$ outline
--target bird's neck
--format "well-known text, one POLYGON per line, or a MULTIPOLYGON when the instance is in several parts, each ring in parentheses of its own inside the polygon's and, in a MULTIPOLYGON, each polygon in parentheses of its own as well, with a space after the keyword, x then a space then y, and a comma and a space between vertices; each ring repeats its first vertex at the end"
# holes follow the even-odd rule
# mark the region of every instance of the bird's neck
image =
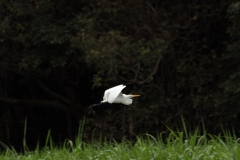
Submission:
POLYGON ((124 100, 126 101, 122 102, 126 105, 128 105, 132 104, 132 99, 130 99, 131 97, 131 95, 129 95, 123 94, 124 100))

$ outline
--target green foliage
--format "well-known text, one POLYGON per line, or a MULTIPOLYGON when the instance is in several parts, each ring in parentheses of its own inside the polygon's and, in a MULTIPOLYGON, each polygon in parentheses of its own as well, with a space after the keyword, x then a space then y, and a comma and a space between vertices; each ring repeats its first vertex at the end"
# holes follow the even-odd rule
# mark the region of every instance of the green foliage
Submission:
POLYGON ((154 65, 159 57, 161 57, 164 46, 164 42, 158 42, 158 39, 152 41, 140 40, 135 40, 132 38, 123 36, 119 33, 115 32, 111 32, 104 35, 102 35, 101 38, 95 40, 91 39, 94 45, 88 46, 83 47, 88 49, 85 51, 87 55, 86 59, 88 64, 92 66, 96 71, 97 69, 97 74, 94 79, 94 83, 99 83, 99 85, 94 84, 97 86, 101 86, 100 84, 106 84, 103 86, 109 86, 108 83, 119 81, 124 81, 128 83, 140 83, 146 79, 148 75, 150 70, 155 67, 154 65), (145 72, 140 70, 146 70, 145 72), (101 80, 103 82, 98 82, 101 80), (105 77, 107 78, 100 78, 105 77))
POLYGON ((77 123, 86 115, 87 131, 95 130, 97 136, 114 137, 119 140, 125 137, 132 138, 136 135, 142 134, 147 132, 154 135, 164 130, 163 123, 176 129, 181 123, 181 116, 185 118, 186 128, 192 129, 203 120, 207 128, 217 134, 221 128, 221 124, 228 126, 230 124, 238 128, 237 119, 239 115, 239 83, 240 78, 239 69, 239 4, 234 1, 213 1, 209 3, 195 1, 189 4, 178 1, 174 2, 166 1, 136 0, 124 2, 119 0, 113 2, 108 0, 102 0, 98 2, 86 1, 68 1, 64 0, 56 1, 49 0, 31 1, 12 1, 6 0, 1 2, 0 7, 0 59, 1 72, 0 77, 0 100, 2 104, 0 121, 4 122, 6 132, 1 135, 5 139, 9 140, 15 128, 21 128, 25 115, 30 115, 33 123, 46 124, 50 121, 56 124, 68 126, 65 132, 66 137, 74 138, 73 134, 78 131, 70 124, 77 123), (100 109, 84 112, 86 107, 101 100, 104 89, 121 83, 129 86, 123 92, 141 94, 141 98, 134 100, 134 105, 124 109, 121 105, 104 106, 100 109), (46 116, 45 110, 40 110, 44 118, 35 119, 38 114, 37 107, 44 107, 55 110, 46 116), (61 121, 53 122, 53 117, 62 114, 61 121))
MULTIPOLYGON (((77 33, 82 29, 78 22, 79 13, 82 9, 82 2, 52 1, 47 0, 33 1, 23 0, 25 1, 1 1, 0 6, 0 16, 2 20, 0 23, 0 66, 1 70, 0 89, 0 96, 2 105, 0 109, 2 114, 7 118, 0 118, 6 126, 5 131, 0 136, 4 141, 8 142, 10 138, 14 139, 14 135, 23 134, 20 129, 27 114, 30 115, 29 121, 39 124, 44 124, 44 119, 50 121, 49 117, 61 114, 65 115, 64 121, 73 118, 75 122, 81 118, 80 113, 84 109, 82 99, 78 101, 79 85, 81 89, 80 95, 84 93, 89 80, 86 75, 90 73, 84 69, 85 64, 84 55, 76 45, 78 43, 78 37, 77 33), (39 107, 53 109, 54 115, 46 115, 39 119, 35 118, 45 113, 44 109, 39 109, 39 107), (85 80, 80 78, 86 76, 85 80), (35 111, 39 112, 34 115, 35 111), (14 106, 14 109, 10 108, 14 106)), ((51 114, 51 111, 46 112, 51 114)), ((62 122, 62 125, 66 122, 62 122)))
POLYGON ((228 19, 230 23, 228 27, 227 31, 231 39, 227 42, 228 52, 224 55, 223 59, 225 64, 223 69, 223 73, 225 73, 225 74, 222 80, 223 81, 220 85, 220 87, 223 91, 222 100, 220 101, 221 103, 224 108, 225 113, 229 115, 229 119, 230 118, 238 119, 240 111, 238 106, 240 105, 239 101, 240 91, 240 84, 239 86, 240 78, 240 68, 239 64, 240 56, 239 52, 240 50, 239 43, 240 45, 240 31, 239 33, 240 25, 240 20, 239 22, 240 14, 240 3, 238 2, 239 3, 234 3, 229 7, 228 12, 228 19))
POLYGON ((58 147, 54 146, 40 150, 37 148, 36 150, 27 152, 24 154, 18 153, 13 149, 7 148, 4 154, 0 155, 1 159, 58 159, 125 159, 185 159, 193 160, 198 159, 240 159, 240 153, 238 139, 227 130, 223 130, 224 135, 220 136, 215 136, 208 134, 200 135, 198 128, 193 134, 187 133, 190 136, 186 139, 183 132, 175 132, 171 130, 171 133, 167 136, 166 141, 161 134, 156 138, 148 134, 141 137, 137 137, 136 141, 133 143, 129 141, 123 141, 120 143, 113 141, 100 141, 92 143, 84 143, 81 138, 76 140, 76 145, 73 145, 73 141, 66 141, 62 146, 58 147))
POLYGON ((63 6, 67 4, 63 1, 56 3, 53 1, 43 1, 45 0, 37 2, 33 1, 31 3, 28 1, 21 1, 23 2, 14 1, 10 2, 6 1, 2 4, 2 16, 5 15, 3 20, 0 25, 1 31, 1 44, 2 48, 1 56, 4 60, 8 62, 11 56, 10 64, 13 63, 17 65, 18 69, 25 70, 31 70, 35 71, 42 68, 43 65, 48 65, 49 68, 61 66, 66 66, 70 55, 75 52, 71 46, 70 42, 73 37, 74 32, 76 32, 76 26, 72 26, 75 21, 75 16, 72 15, 77 14, 72 5, 77 5, 69 3, 63 10, 63 6), (69 7, 71 7, 71 12, 68 12, 69 7))

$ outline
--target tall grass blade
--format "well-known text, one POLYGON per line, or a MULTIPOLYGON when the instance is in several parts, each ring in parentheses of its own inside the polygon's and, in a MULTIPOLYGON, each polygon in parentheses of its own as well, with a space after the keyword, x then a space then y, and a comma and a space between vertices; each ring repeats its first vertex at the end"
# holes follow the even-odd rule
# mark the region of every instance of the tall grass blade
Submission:
POLYGON ((27 118, 26 116, 24 124, 24 128, 23 141, 23 152, 26 153, 29 151, 27 145, 26 139, 27 133, 27 118))

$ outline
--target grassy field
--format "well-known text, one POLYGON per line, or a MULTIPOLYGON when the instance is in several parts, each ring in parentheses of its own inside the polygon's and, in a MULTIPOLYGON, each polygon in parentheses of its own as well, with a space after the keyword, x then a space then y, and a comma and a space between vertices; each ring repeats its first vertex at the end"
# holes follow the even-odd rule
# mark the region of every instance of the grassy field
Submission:
POLYGON ((131 143, 126 141, 121 143, 111 142, 104 141, 106 142, 84 143, 81 139, 81 134, 76 140, 76 145, 73 145, 72 141, 67 141, 60 147, 55 147, 49 135, 46 141, 46 147, 40 150, 38 147, 33 151, 29 151, 25 145, 25 150, 23 154, 18 153, 13 149, 3 145, 7 151, 0 156, 0 160, 42 160, 77 160, 81 159, 86 160, 157 160, 227 160, 236 160, 240 159, 240 146, 238 140, 235 136, 231 136, 230 132, 223 132, 223 135, 213 136, 208 134, 200 135, 197 129, 192 135, 184 134, 181 132, 172 132, 164 139, 161 133, 158 138, 156 138, 150 135, 146 135, 141 138, 137 138, 136 143, 131 143))

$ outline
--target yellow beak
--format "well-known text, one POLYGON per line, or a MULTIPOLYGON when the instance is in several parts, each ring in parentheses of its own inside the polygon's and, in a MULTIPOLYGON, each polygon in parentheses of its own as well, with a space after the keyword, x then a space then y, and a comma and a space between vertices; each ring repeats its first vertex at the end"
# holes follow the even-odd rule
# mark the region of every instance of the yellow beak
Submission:
POLYGON ((132 97, 139 97, 141 95, 132 95, 132 97))

